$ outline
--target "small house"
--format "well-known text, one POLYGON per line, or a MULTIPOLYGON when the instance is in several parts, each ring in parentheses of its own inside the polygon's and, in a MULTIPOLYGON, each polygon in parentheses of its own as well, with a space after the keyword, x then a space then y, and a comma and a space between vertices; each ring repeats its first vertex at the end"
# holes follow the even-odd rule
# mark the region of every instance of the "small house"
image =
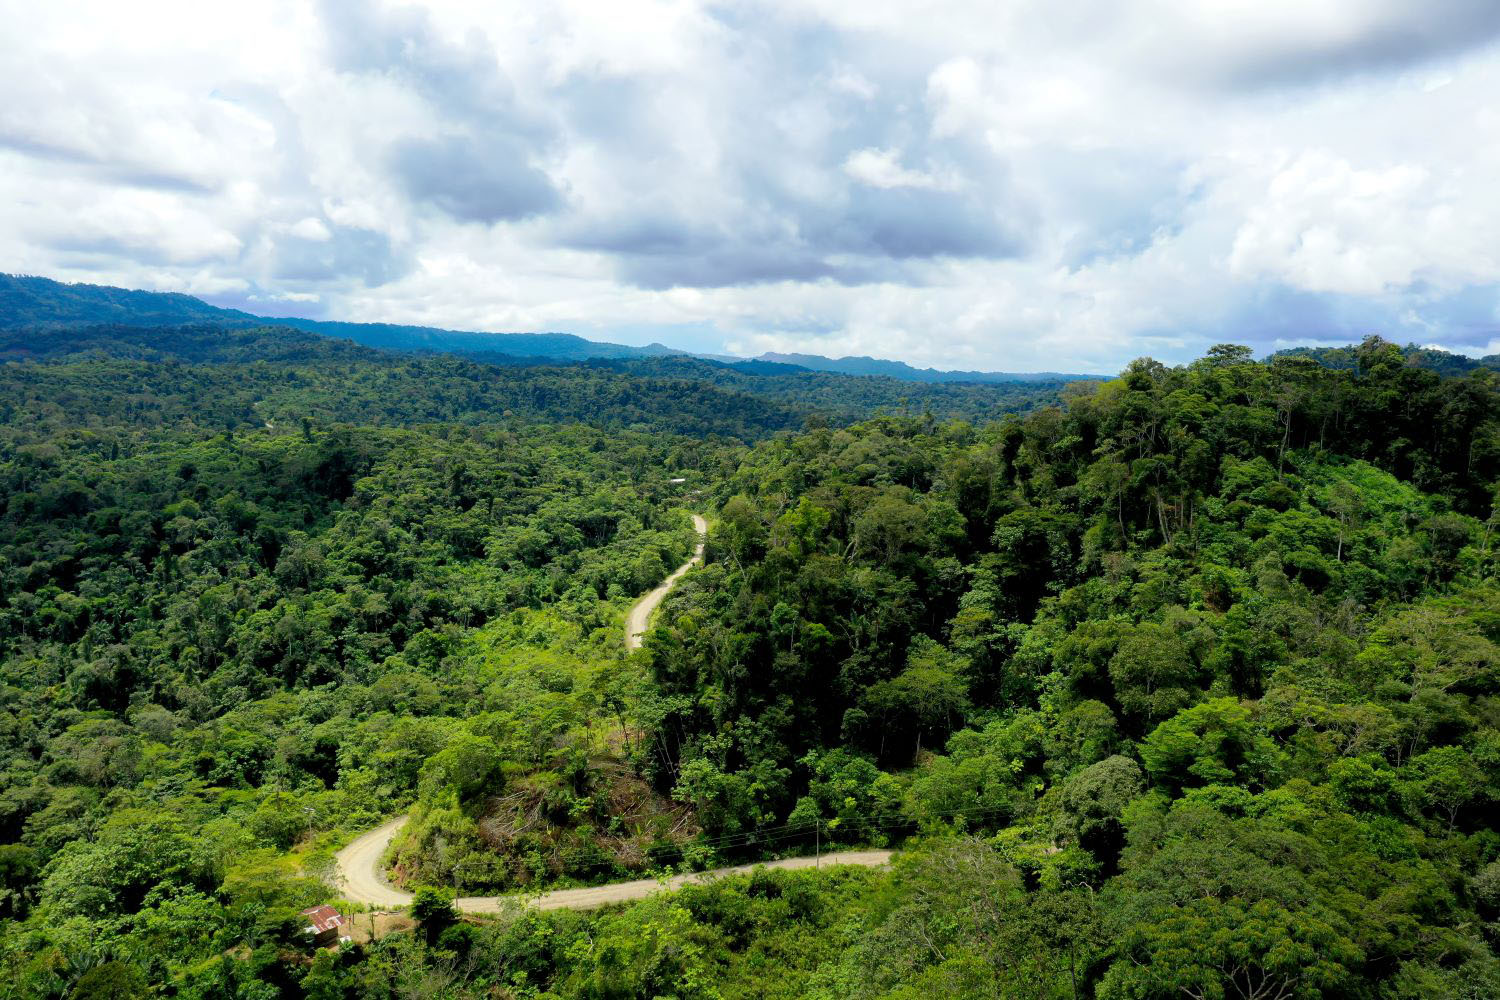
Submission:
POLYGON ((305 931, 315 946, 325 946, 335 944, 340 936, 340 928, 345 924, 345 918, 330 905, 321 905, 301 911, 301 916, 307 920, 305 931))

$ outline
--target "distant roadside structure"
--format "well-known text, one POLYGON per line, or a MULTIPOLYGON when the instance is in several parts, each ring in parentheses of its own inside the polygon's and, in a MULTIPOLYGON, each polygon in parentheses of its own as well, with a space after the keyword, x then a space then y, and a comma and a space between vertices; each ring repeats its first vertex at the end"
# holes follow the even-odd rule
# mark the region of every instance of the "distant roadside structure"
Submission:
POLYGON ((668 480, 668 484, 674 485, 678 485, 686 483, 686 478, 672 478, 668 480))
POLYGON ((326 946, 335 944, 341 939, 340 930, 346 921, 343 915, 331 906, 325 904, 301 911, 301 916, 307 920, 305 931, 315 946, 326 946))

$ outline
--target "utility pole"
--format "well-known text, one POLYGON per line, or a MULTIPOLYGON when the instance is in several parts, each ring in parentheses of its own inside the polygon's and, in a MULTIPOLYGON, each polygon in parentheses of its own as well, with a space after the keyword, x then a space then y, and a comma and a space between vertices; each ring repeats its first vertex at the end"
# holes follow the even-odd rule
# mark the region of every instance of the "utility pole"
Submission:
POLYGON ((820 835, 821 819, 819 816, 815 821, 815 868, 820 870, 820 835))

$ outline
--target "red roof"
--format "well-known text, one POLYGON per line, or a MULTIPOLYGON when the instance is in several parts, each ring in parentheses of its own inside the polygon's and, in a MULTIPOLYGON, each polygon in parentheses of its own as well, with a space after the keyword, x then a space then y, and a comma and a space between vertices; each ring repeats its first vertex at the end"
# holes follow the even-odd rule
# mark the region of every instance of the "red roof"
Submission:
POLYGON ((321 905, 301 911, 301 915, 308 918, 312 931, 319 934, 340 927, 344 922, 344 917, 330 905, 321 905))

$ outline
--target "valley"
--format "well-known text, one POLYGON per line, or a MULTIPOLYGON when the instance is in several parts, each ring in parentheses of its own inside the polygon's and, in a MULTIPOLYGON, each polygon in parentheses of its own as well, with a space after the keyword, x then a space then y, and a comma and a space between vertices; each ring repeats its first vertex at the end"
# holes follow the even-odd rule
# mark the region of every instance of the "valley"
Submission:
MULTIPOLYGON (((1019 414, 1013 386, 967 385, 985 420, 869 407, 848 423, 822 407, 825 378, 756 396, 717 384, 564 366, 521 369, 389 356, 271 328, 220 341, 191 325, 59 339, 53 355, 0 369, 0 682, 6 691, 0 841, 5 960, 21 995, 64 996, 63 955, 95 955, 195 997, 238 995, 276 981, 286 996, 431 977, 582 998, 604 968, 619 968, 620 997, 696 981, 699 995, 891 995, 975 975, 989 994, 1069 995, 1076 977, 1099 997, 1152 996, 1178 978, 1214 983, 1238 960, 1290 992, 1358 992, 1366 983, 1487 981, 1498 647, 1493 491, 1500 474, 1500 398, 1486 374, 1440 375, 1376 338, 1359 345, 1355 368, 1225 346, 1184 367, 1137 361, 1113 380, 1036 388, 1019 414), (405 913, 340 951, 309 948, 297 923, 304 909, 354 905, 405 913)), ((838 406, 862 406, 860 376, 842 378, 838 406)))

